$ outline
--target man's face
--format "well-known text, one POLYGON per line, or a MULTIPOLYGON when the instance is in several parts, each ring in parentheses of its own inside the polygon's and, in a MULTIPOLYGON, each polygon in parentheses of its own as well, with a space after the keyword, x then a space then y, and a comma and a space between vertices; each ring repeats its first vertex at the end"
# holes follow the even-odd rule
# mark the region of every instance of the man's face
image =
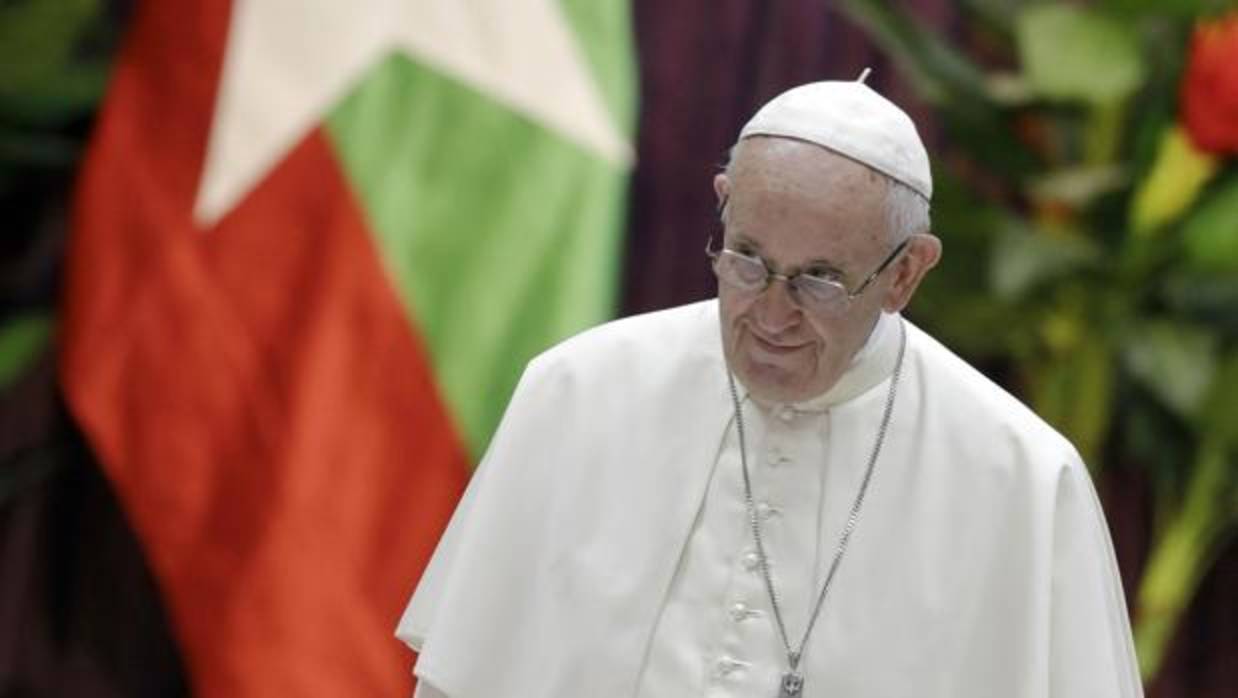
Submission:
MULTIPOLYGON (((790 276, 800 272, 833 273, 846 288, 854 290, 893 249, 887 229, 886 179, 869 168, 815 145, 789 139, 758 137, 741 142, 728 175, 719 175, 715 183, 720 198, 726 200, 724 247, 763 259, 772 270, 790 276)), ((801 307, 784 281, 774 280, 762 291, 747 291, 719 282, 719 297, 723 346, 729 365, 755 399, 768 403, 803 401, 825 393, 845 371, 854 353, 862 347, 875 323, 889 287, 892 268, 876 279, 862 295, 832 313, 801 307)))

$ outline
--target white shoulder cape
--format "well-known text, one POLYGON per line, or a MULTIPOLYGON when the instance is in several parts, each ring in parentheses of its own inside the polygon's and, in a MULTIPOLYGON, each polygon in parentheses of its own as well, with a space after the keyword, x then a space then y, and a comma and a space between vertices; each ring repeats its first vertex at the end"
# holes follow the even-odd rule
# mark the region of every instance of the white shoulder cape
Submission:
MULTIPOLYGON (((731 418, 715 300, 604 324, 555 347, 530 363, 502 421, 396 631, 419 654, 416 673, 451 698, 633 696, 648 644, 731 418)), ((849 695, 1125 698, 1141 695, 1124 603, 1104 520, 1086 471, 1071 445, 1013 398, 908 322, 906 364, 883 459, 831 601, 836 607, 820 631, 849 695)))

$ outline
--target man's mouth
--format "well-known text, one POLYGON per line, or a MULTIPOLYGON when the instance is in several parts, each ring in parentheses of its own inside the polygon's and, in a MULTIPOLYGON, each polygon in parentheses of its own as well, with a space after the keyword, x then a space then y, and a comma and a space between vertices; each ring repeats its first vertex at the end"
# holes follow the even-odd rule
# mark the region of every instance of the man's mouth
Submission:
POLYGON ((767 339, 755 332, 750 332, 758 348, 766 352, 773 354, 789 354, 799 350, 808 345, 804 342, 779 341, 767 339))

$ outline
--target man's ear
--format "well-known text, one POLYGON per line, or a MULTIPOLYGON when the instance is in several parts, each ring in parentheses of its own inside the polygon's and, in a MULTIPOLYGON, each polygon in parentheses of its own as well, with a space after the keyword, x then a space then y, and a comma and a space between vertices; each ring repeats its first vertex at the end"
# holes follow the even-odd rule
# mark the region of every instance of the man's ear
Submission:
POLYGON ((720 173, 715 176, 713 182, 717 200, 717 213, 720 220, 724 212, 724 207, 728 199, 730 191, 730 184, 728 176, 724 173, 720 173))
POLYGON ((905 250, 893 270, 893 280, 886 292, 882 306, 887 312, 898 312, 907 306, 926 273, 936 265, 941 256, 942 246, 940 239, 929 233, 919 233, 911 237, 905 250))

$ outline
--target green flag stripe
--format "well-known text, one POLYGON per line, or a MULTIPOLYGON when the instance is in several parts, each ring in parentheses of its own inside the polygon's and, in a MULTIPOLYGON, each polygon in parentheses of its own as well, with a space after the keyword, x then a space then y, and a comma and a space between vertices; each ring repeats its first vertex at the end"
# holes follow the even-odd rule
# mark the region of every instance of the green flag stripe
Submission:
POLYGON ((0 389, 7 387, 22 371, 26 369, 48 343, 53 323, 51 313, 34 313, 17 317, 0 325, 0 389))
POLYGON ((630 137, 636 130, 638 81, 629 4, 626 0, 612 0, 601 2, 594 0, 562 0, 560 4, 567 19, 574 29, 578 38, 577 44, 582 51, 596 79, 596 83, 620 131, 630 137))
MULTIPOLYGON (((385 262, 420 334, 427 342, 441 388, 475 458, 481 454, 527 359, 556 341, 612 315, 618 274, 618 252, 627 174, 593 154, 443 74, 401 56, 392 56, 375 69, 330 115, 327 128, 339 156, 364 205, 385 262)), ((579 37, 609 102, 628 131, 634 110, 630 34, 625 7, 600 2, 595 10, 582 0, 567 14, 577 29, 606 35, 579 37)))

